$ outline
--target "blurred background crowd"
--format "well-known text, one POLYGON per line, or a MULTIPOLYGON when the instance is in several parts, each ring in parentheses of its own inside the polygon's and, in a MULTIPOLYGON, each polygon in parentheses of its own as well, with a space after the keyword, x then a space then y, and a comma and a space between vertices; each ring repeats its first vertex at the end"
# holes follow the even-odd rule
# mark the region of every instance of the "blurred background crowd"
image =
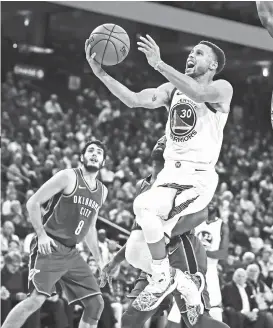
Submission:
MULTIPOLYGON (((81 74, 79 84, 76 78, 71 80, 67 87, 55 81, 59 78, 50 76, 42 82, 19 74, 8 65, 2 77, 1 96, 2 117, 1 184, 1 294, 2 322, 13 306, 25 298, 27 294, 28 260, 31 239, 34 233, 26 209, 26 202, 41 185, 61 169, 79 167, 79 153, 88 139, 95 138, 104 141, 107 147, 107 158, 105 167, 101 170, 99 178, 108 188, 109 192, 107 200, 100 212, 98 227, 99 246, 104 263, 108 262, 125 242, 134 219, 132 208, 136 182, 151 172, 150 152, 158 139, 164 134, 164 126, 167 116, 164 110, 154 111, 128 108, 115 98, 92 76, 81 74)), ((224 309, 240 312, 240 303, 236 309, 230 302, 232 290, 227 288, 233 282, 247 284, 253 292, 255 304, 250 306, 266 313, 273 313, 273 143, 269 117, 270 91, 272 86, 264 70, 262 75, 248 77, 243 80, 229 77, 235 91, 229 119, 225 129, 222 151, 216 168, 220 178, 216 195, 221 218, 228 224, 230 231, 229 256, 219 264, 224 309)), ((124 261, 112 285, 104 288, 105 309, 100 322, 100 327, 119 328, 121 315, 128 302, 126 295, 132 287, 139 273, 124 261)), ((60 289, 58 295, 49 298, 40 310, 27 321, 25 327, 71 328, 76 325, 81 314, 81 304, 70 306, 60 289)), ((116 69, 110 69, 111 74, 132 90, 139 91, 144 88, 157 86, 163 81, 158 74, 150 71, 146 62, 129 58, 116 69)), ((96 275, 96 264, 85 245, 81 244, 77 247, 96 275)), ((9 56, 10 50, 5 42, 4 55, 9 56)), ((256 322, 252 317, 249 322, 256 322)), ((160 327, 154 322, 153 327, 160 327)), ((164 33, 159 29, 158 34, 164 33)), ((237 324, 233 328, 240 328, 237 324)))

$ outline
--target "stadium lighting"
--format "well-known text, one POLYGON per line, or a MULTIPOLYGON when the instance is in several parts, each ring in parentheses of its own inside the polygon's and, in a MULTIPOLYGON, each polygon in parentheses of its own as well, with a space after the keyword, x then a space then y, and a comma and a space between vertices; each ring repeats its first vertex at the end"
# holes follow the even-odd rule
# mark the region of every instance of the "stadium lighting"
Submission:
POLYGON ((264 77, 268 77, 269 75, 269 71, 268 67, 263 67, 262 70, 262 74, 264 77))

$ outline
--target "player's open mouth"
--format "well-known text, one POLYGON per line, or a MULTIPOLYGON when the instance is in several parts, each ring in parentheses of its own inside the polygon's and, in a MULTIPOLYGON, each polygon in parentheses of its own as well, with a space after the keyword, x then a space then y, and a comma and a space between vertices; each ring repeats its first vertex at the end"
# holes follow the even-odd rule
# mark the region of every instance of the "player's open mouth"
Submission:
POLYGON ((193 68, 195 65, 193 61, 188 61, 187 64, 187 70, 189 68, 193 68))

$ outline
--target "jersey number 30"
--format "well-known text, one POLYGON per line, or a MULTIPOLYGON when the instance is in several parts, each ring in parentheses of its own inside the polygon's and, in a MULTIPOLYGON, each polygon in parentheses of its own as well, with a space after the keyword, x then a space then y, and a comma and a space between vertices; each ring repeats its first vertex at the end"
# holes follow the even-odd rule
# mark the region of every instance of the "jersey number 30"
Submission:
POLYGON ((78 225, 75 231, 75 235, 79 235, 84 225, 84 221, 82 220, 80 220, 78 225))

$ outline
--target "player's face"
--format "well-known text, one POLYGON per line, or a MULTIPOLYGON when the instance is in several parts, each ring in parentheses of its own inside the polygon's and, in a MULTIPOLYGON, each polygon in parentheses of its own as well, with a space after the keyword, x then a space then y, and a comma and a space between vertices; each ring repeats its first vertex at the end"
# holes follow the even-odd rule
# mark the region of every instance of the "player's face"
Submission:
POLYGON ((190 53, 187 59, 186 63, 186 67, 185 74, 190 76, 194 78, 203 75, 209 70, 215 68, 212 63, 215 63, 215 60, 214 55, 212 51, 208 46, 201 44, 196 46, 195 46, 190 53))
POLYGON ((153 160, 164 160, 163 155, 166 145, 166 138, 164 135, 163 137, 159 139, 152 151, 152 155, 151 155, 153 160))
POLYGON ((101 168, 104 164, 104 150, 95 144, 90 144, 87 148, 84 155, 83 156, 83 164, 85 168, 88 172, 95 172, 101 169, 101 168))

